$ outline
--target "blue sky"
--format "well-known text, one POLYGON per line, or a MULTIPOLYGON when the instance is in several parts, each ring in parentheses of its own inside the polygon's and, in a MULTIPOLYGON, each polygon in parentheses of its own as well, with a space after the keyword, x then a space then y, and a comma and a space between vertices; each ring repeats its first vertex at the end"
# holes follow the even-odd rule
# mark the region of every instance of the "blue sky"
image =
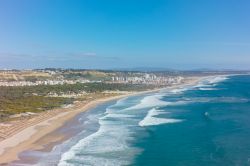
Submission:
POLYGON ((52 67, 75 68, 101 68, 103 69, 114 68, 153 67, 183 69, 208 68, 221 69, 250 69, 250 0, 0 0, 0 68, 37 68, 52 67))

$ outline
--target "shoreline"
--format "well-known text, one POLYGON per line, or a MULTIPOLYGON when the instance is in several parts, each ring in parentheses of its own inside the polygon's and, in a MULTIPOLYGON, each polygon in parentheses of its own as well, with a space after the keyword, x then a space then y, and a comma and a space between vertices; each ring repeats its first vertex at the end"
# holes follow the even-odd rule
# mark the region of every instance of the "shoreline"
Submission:
POLYGON ((156 89, 137 92, 132 92, 125 94, 97 99, 95 99, 87 103, 83 102, 79 102, 79 104, 74 106, 77 108, 71 107, 66 112, 61 112, 57 115, 49 118, 45 120, 34 125, 32 125, 14 134, 10 137, 0 142, 0 164, 7 164, 20 159, 17 155, 24 151, 32 149, 46 149, 43 145, 47 145, 51 143, 53 148, 57 143, 63 142, 65 140, 62 135, 62 137, 57 138, 57 140, 51 138, 46 139, 46 143, 37 146, 36 142, 43 137, 48 137, 55 131, 60 128, 64 126, 64 124, 72 119, 82 112, 88 111, 100 104, 111 101, 116 100, 127 97, 150 93, 158 92, 162 90, 169 90, 177 88, 180 88, 184 86, 188 86, 193 85, 203 80, 208 77, 191 77, 183 83, 177 85, 173 85, 168 87, 156 89))

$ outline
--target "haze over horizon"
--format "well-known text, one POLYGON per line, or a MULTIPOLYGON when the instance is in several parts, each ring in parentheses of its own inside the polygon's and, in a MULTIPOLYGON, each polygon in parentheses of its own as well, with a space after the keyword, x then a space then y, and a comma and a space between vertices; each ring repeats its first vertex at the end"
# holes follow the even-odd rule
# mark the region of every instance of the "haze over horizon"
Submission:
POLYGON ((76 68, 99 69, 132 68, 141 67, 179 69, 196 69, 200 68, 219 69, 250 69, 250 37, 250 2, 246 0, 211 0, 207 1, 193 0, 160 0, 156 1, 152 0, 86 0, 82 1, 78 0, 74 1, 66 0, 38 0, 34 1, 30 0, 0 0, 0 68, 18 69, 39 68, 45 68, 49 67, 58 68, 76 68))

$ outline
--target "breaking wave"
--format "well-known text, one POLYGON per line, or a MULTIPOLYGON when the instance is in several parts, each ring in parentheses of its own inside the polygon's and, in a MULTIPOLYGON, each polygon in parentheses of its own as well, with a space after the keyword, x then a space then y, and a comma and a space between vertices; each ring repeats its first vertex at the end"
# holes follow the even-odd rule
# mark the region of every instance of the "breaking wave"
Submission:
POLYGON ((164 118, 162 118, 154 117, 161 114, 167 113, 169 113, 162 110, 158 110, 154 108, 150 110, 144 118, 145 119, 141 120, 138 124, 142 127, 145 126, 160 125, 160 124, 173 123, 181 122, 183 120, 178 119, 164 118))

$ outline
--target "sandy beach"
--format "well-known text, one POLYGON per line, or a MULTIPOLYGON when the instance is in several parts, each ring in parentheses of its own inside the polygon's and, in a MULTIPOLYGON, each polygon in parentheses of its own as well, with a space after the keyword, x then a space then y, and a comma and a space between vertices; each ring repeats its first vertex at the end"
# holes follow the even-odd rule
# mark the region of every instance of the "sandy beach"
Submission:
MULTIPOLYGON (((134 95, 145 94, 143 93, 157 92, 163 89, 156 89, 140 92, 132 92, 125 94, 119 95, 98 99, 93 100, 89 102, 77 102, 72 106, 68 108, 59 109, 52 111, 47 111, 42 114, 36 118, 23 122, 22 126, 17 127, 11 130, 6 131, 6 133, 2 132, 0 136, 2 140, 0 140, 0 166, 10 162, 18 159, 18 154, 26 150, 31 149, 43 148, 43 146, 35 143, 43 137, 48 136, 44 144, 48 144, 52 142, 61 141, 65 138, 63 136, 53 137, 49 137, 50 133, 61 127, 68 121, 73 118, 80 113, 91 109, 99 104, 110 101, 134 95), (5 134, 9 132, 9 135, 5 134)), ((164 88, 165 89, 171 89, 194 84, 205 78, 203 77, 194 77, 187 80, 182 84, 175 85, 164 88)))

